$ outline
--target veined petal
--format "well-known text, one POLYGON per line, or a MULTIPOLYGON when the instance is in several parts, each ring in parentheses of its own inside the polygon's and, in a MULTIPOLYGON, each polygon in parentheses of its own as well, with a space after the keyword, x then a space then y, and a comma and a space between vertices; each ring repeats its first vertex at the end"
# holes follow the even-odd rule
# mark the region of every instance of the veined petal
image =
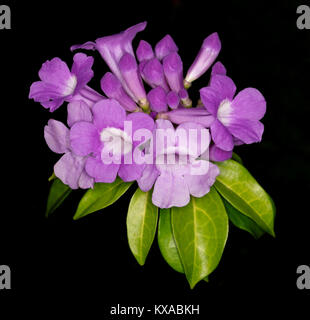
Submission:
POLYGON ((92 115, 91 111, 89 107, 84 101, 80 100, 81 101, 73 101, 68 104, 67 109, 68 114, 67 121, 69 127, 71 127, 77 122, 83 121, 90 122, 92 121, 92 115))
POLYGON ((168 34, 156 44, 155 49, 155 54, 158 59, 161 60, 170 53, 173 52, 177 52, 178 50, 178 48, 175 43, 171 36, 168 34))
POLYGON ((78 184, 81 189, 86 189, 93 188, 94 182, 94 178, 90 177, 86 172, 85 169, 84 169, 81 174, 78 184))
POLYGON ((145 165, 146 164, 137 164, 133 162, 132 164, 120 164, 120 167, 118 173, 119 177, 125 182, 134 181, 140 178, 142 175, 145 165))
POLYGON ((79 187, 79 183, 80 177, 84 169, 84 167, 86 159, 83 157, 79 157, 74 155, 70 152, 69 152, 64 155, 61 158, 55 165, 54 168, 54 172, 56 176, 57 177, 65 184, 70 186, 71 189, 76 189, 79 187))
POLYGON ((94 74, 92 67, 94 60, 94 58, 83 53, 78 53, 74 55, 73 60, 74 61, 72 67, 71 72, 76 75, 77 80, 77 84, 75 90, 75 92, 79 91, 82 88, 91 80, 94 74))
POLYGON ((213 33, 206 38, 203 42, 202 46, 198 53, 193 63, 189 69, 185 78, 186 83, 191 83, 205 73, 215 60, 217 57, 221 49, 221 43, 217 33, 213 33))
POLYGON ((174 175, 169 171, 163 171, 157 179, 154 186, 154 190, 152 196, 152 200, 153 204, 160 208, 169 208, 174 206, 178 207, 182 207, 189 203, 190 197, 189 190, 184 177, 178 175, 174 175))
POLYGON ((236 138, 244 143, 249 144, 261 141, 263 132, 264 130, 264 126, 261 122, 257 120, 253 120, 243 119, 239 118, 241 119, 234 119, 234 121, 227 126, 228 129, 231 134, 236 138))
MULTIPOLYGON (((190 194, 195 197, 201 197, 208 193, 210 191, 210 187, 214 184, 215 181, 217 176, 219 175, 220 171, 218 167, 210 162, 208 162, 208 169, 207 173, 199 175, 189 174, 184 175, 184 178, 187 184, 190 194)), ((196 162, 202 161, 206 161, 204 160, 196 160, 196 162)))
POLYGON ((265 99, 261 93, 257 89, 253 88, 246 88, 238 93, 231 103, 232 113, 232 117, 242 118, 252 120, 260 120, 264 115, 266 111, 266 103, 265 99))
POLYGON ((210 127, 211 133, 212 138, 217 147, 225 151, 230 151, 232 150, 234 146, 233 139, 231 134, 219 120, 215 120, 210 127))
POLYGON ((69 130, 64 124, 56 120, 51 119, 47 122, 49 123, 44 128, 44 137, 46 142, 49 147, 53 152, 62 154, 63 153, 69 152, 70 148, 70 145, 69 130))

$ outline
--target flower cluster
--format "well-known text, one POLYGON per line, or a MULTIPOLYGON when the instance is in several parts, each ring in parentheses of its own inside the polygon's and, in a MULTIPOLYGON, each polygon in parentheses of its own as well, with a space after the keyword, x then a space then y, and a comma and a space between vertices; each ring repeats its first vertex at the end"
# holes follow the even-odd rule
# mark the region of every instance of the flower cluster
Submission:
POLYGON ((247 88, 236 94, 236 85, 226 74, 226 70, 221 62, 214 63, 221 49, 221 43, 217 33, 210 34, 203 42, 197 56, 183 78, 183 63, 177 46, 171 36, 167 35, 156 44, 154 50, 148 42, 141 40, 135 52, 131 44, 137 33, 145 29, 146 21, 115 35, 102 37, 93 42, 87 42, 81 45, 73 45, 71 49, 97 50, 112 71, 104 74, 100 82, 102 94, 87 85, 94 75, 92 68, 94 59, 84 53, 75 53, 71 71, 65 62, 58 58, 45 62, 39 72, 40 81, 35 82, 31 85, 29 97, 33 99, 52 112, 67 102, 67 126, 52 118, 44 128, 44 136, 50 150, 63 155, 54 167, 54 174, 72 189, 93 187, 94 183, 112 183, 118 175, 123 181, 136 181, 142 191, 150 191, 153 187, 152 201, 158 208, 183 207, 190 201, 190 196, 201 197, 208 193, 220 172, 215 162, 231 159, 234 146, 261 141, 264 127, 260 120, 264 116, 266 109, 265 99, 257 89, 247 88), (191 83, 204 74, 213 65, 208 85, 200 89, 200 98, 195 107, 188 93, 191 83))

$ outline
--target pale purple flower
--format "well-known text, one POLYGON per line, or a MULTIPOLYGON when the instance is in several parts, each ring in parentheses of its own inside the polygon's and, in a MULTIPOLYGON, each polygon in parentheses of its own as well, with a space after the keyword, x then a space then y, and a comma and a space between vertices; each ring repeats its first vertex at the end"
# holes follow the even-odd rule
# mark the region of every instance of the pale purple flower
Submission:
POLYGON ((87 42, 81 45, 75 45, 71 47, 71 50, 75 50, 80 48, 90 50, 98 50, 102 57, 110 68, 111 70, 121 82, 126 92, 137 102, 138 102, 134 94, 130 89, 124 79, 120 69, 119 68, 119 64, 120 60, 125 53, 127 53, 134 57, 134 52, 132 46, 132 41, 138 32, 140 32, 144 30, 146 26, 147 22, 143 22, 129 28, 122 32, 118 34, 103 37, 98 39, 94 42, 87 42))
POLYGON ((101 88, 102 90, 109 98, 117 100, 124 108, 126 110, 132 112, 136 111, 139 109, 137 105, 125 91, 121 83, 117 77, 112 73, 111 72, 107 72, 103 77, 101 80, 101 88))
POLYGON ((64 101, 69 101, 83 89, 93 76, 92 66, 93 64, 93 58, 81 53, 76 53, 73 58, 73 63, 71 71, 69 69, 66 63, 58 58, 53 58, 52 60, 44 62, 39 72, 39 76, 41 80, 33 83, 30 88, 29 98, 31 98, 38 102, 40 102, 42 106, 48 109, 52 112, 61 106, 64 101))
POLYGON ((244 143, 248 144, 261 141, 264 128, 263 124, 259 120, 264 116, 266 109, 266 102, 263 96, 257 89, 251 88, 247 88, 241 91, 234 97, 236 91, 236 87, 233 81, 228 76, 215 74, 211 78, 210 85, 200 90, 201 99, 206 110, 212 115, 213 121, 210 127, 212 139, 217 147, 224 151, 231 151, 235 144, 240 144, 244 143))
POLYGON ((178 50, 178 48, 171 36, 168 34, 158 42, 155 47, 155 54, 158 59, 161 60, 169 54, 173 52, 177 52, 178 50))
POLYGON ((92 122, 83 121, 75 123, 70 130, 70 140, 73 152, 80 156, 84 156, 91 155, 87 158, 85 167, 87 174, 95 179, 95 182, 102 182, 109 183, 113 182, 118 174, 123 181, 134 181, 140 177, 144 168, 144 164, 137 164, 133 158, 131 164, 126 164, 124 158, 138 146, 140 142, 132 141, 131 137, 124 127, 124 122, 128 121, 132 123, 132 136, 139 128, 147 129, 153 132, 154 123, 153 119, 145 113, 138 112, 127 115, 122 106, 115 99, 106 99, 96 103, 92 109, 93 118, 92 122), (113 155, 120 160, 118 163, 115 161, 108 162, 110 156, 109 151, 113 149, 113 155), (114 143, 121 141, 121 145, 114 143))
POLYGON ((155 164, 146 166, 141 177, 137 180, 140 188, 144 191, 148 191, 154 185, 152 200, 153 204, 161 208, 169 208, 173 206, 181 207, 187 205, 190 199, 190 195, 197 197, 201 197, 208 193, 216 178, 219 173, 218 167, 206 160, 198 159, 200 155, 206 151, 210 142, 210 138, 209 134, 205 137, 202 136, 201 130, 205 129, 199 124, 188 122, 181 125, 175 129, 170 121, 161 119, 156 120, 156 130, 161 129, 167 132, 166 138, 156 135, 156 153, 155 164), (182 145, 178 137, 181 130, 186 133, 187 141, 191 140, 190 130, 197 132, 196 139, 193 144, 188 144, 187 147, 182 145), (176 160, 174 163, 167 159, 171 156, 176 160), (160 143, 158 139, 166 139, 160 143), (204 143, 200 142, 204 138, 204 143))
POLYGON ((199 51, 193 63, 189 69, 186 75, 184 82, 186 89, 190 86, 192 82, 198 78, 208 70, 208 69, 213 63, 217 57, 221 49, 221 43, 217 33, 213 33, 206 38, 203 42, 202 46, 199 51))
MULTIPOLYGON (((44 129, 44 135, 46 142, 51 150, 56 153, 64 154, 54 166, 54 173, 61 181, 72 189, 82 188, 83 189, 92 188, 95 180, 87 174, 85 170, 85 164, 88 156, 79 156, 72 152, 70 141, 70 131, 63 123, 56 120, 50 119, 44 129)), ((68 104, 68 120, 67 120, 69 127, 80 121, 92 121, 92 114, 87 104, 82 101, 75 101, 68 104)))

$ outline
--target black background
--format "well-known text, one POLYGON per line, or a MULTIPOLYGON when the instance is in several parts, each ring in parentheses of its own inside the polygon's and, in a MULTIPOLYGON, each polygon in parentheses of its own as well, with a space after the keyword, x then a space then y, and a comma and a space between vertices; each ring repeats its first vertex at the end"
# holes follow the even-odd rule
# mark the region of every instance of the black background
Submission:
MULTIPOLYGON (((38 306, 44 306, 41 317, 64 306, 70 311, 87 311, 89 317, 97 311, 99 318, 107 318, 111 306, 119 303, 124 305, 183 304, 199 304, 203 319, 213 310, 220 314, 229 311, 230 315, 249 316, 253 314, 265 316, 280 310, 292 309, 296 312, 305 313, 310 292, 296 289, 296 269, 298 265, 310 263, 309 254, 309 154, 310 30, 299 30, 296 26, 296 7, 308 1, 249 1, 243 0, 225 1, 146 1, 139 3, 131 1, 89 1, 78 2, 72 1, 53 2, 8 1, 12 14, 12 30, 0 30, 1 97, 0 118, 1 159, 0 264, 10 265, 12 273, 12 290, 0 290, 0 306, 12 302, 16 306, 25 302, 24 312, 38 312, 38 306), (43 128, 50 117, 65 121, 67 108, 63 107, 51 114, 37 103, 27 99, 31 83, 38 80, 38 71, 44 61, 57 56, 71 65, 73 56, 69 49, 72 44, 80 43, 122 31, 131 25, 148 20, 147 29, 134 40, 134 48, 142 38, 154 44, 168 33, 176 40, 186 71, 194 58, 204 38, 217 30, 222 42, 222 50, 219 56, 239 89, 255 87, 263 93, 267 101, 267 113, 264 119, 265 131, 262 143, 235 148, 246 166, 275 201, 277 209, 275 228, 277 237, 264 236, 257 241, 243 231, 231 227, 228 242, 219 266, 210 278, 210 283, 201 282, 191 291, 184 276, 173 271, 162 258, 155 240, 144 267, 138 265, 129 250, 126 235, 126 212, 132 190, 117 203, 101 212, 90 215, 78 221, 73 221, 72 217, 83 191, 77 191, 47 220, 44 215, 49 185, 47 178, 51 175, 53 166, 59 157, 48 149, 43 138, 43 128), (250 307, 251 313, 245 310, 250 307)), ((97 52, 93 52, 95 77, 89 84, 100 91, 99 82, 107 67, 97 52)), ((192 93, 208 82, 208 74, 194 83, 192 93)))

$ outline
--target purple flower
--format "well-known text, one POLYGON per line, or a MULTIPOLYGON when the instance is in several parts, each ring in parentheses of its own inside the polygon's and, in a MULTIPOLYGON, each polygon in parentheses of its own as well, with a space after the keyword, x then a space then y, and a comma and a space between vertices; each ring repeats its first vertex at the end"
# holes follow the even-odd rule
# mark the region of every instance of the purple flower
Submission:
POLYGON ((186 88, 190 87, 191 83, 205 73, 215 60, 217 57, 221 49, 221 43, 217 33, 213 33, 206 38, 203 42, 202 46, 197 55, 193 63, 189 69, 186 75, 184 82, 186 88))
POLYGON ((33 83, 30 88, 29 98, 33 98, 35 101, 40 102, 42 106, 48 109, 52 112, 61 106, 64 101, 69 101, 83 89, 93 76, 92 66, 93 64, 93 58, 81 53, 75 54, 73 59, 74 61, 72 67, 71 72, 65 62, 58 58, 54 58, 50 61, 46 61, 42 66, 39 72, 39 76, 41 80, 33 83))
POLYGON ((183 64, 181 59, 177 52, 173 52, 169 54, 163 59, 163 67, 164 73, 170 88, 177 93, 178 93, 184 88, 183 83, 183 64))
POLYGON ((109 98, 117 100, 124 108, 126 110, 131 112, 138 111, 139 109, 135 102, 131 99, 122 86, 121 82, 119 80, 113 73, 109 72, 107 72, 103 77, 101 80, 101 88, 102 90, 109 98))
POLYGON ((146 166, 141 177, 137 180, 140 188, 144 191, 148 190, 154 185, 152 200, 153 204, 161 208, 169 208, 173 206, 181 207, 186 205, 190 199, 190 195, 197 197, 201 197, 208 193, 216 178, 219 173, 217 166, 205 160, 196 159, 206 151, 210 142, 209 132, 200 125, 195 123, 188 122, 181 125, 174 129, 171 121, 160 119, 156 121, 156 147, 155 164, 146 166), (193 138, 191 131, 197 133, 193 138))
POLYGON ((151 45, 147 42, 143 40, 141 40, 136 51, 136 54, 139 62, 146 61, 150 60, 150 59, 154 58, 154 53, 151 45))
POLYGON ((200 90, 201 99, 207 111, 212 115, 213 121, 210 127, 212 139, 217 147, 224 151, 231 151, 235 144, 248 144, 261 141, 264 128, 263 124, 259 120, 264 116, 266 109, 266 102, 263 96, 257 89, 251 88, 247 88, 241 91, 234 97, 236 90, 236 86, 230 78, 224 75, 217 74, 211 77, 210 85, 200 90))
MULTIPOLYGON (((51 150, 56 153, 64 154, 54 166, 54 173, 63 183, 69 185, 71 189, 83 188, 82 189, 92 188, 95 180, 87 174, 85 170, 85 164, 88 156, 79 156, 72 152, 70 141, 70 131, 64 124, 56 120, 50 119, 44 129, 44 135, 46 142, 51 150)), ((68 104, 68 125, 71 126, 80 121, 91 121, 92 115, 88 105, 82 101, 75 101, 68 104)))
POLYGON ((79 48, 90 50, 94 50, 97 49, 111 70, 121 82, 126 92, 137 102, 138 102, 133 92, 131 91, 123 77, 121 70, 119 68, 119 64, 120 60, 125 53, 127 53, 134 57, 134 54, 132 46, 132 41, 138 32, 142 31, 145 29, 147 22, 143 22, 129 28, 122 32, 118 34, 103 37, 98 39, 94 42, 87 42, 81 45, 75 45, 71 47, 71 50, 75 50, 79 48))
POLYGON ((92 155, 87 158, 85 168, 88 175, 94 178, 96 182, 104 182, 109 183, 113 182, 118 174, 124 181, 134 181, 140 177, 144 168, 144 164, 140 164, 134 160, 131 164, 126 164, 125 158, 131 155, 133 149, 136 150, 140 142, 132 141, 130 133, 125 129, 125 121, 132 123, 132 134, 134 138, 137 129, 147 129, 151 132, 153 131, 154 123, 153 119, 145 113, 138 112, 127 115, 122 106, 115 99, 106 99, 98 102, 93 106, 92 110, 93 118, 91 122, 87 121, 81 121, 74 124, 70 131, 70 140, 72 149, 76 155, 83 156, 92 155))
POLYGON ((151 90, 150 90, 147 96, 148 100, 150 104, 151 110, 157 112, 164 112, 168 110, 167 103, 166 93, 164 89, 161 87, 157 87, 151 90))
POLYGON ((155 54, 158 59, 161 60, 169 54, 170 53, 179 51, 178 50, 178 48, 175 43, 171 36, 168 34, 156 44, 155 49, 155 54))
POLYGON ((153 58, 148 61, 143 61, 140 65, 140 71, 143 78, 146 83, 147 83, 153 88, 160 86, 167 92, 170 90, 166 81, 162 64, 161 63, 157 58, 153 58))
POLYGON ((167 103, 171 109, 177 109, 179 105, 180 101, 180 99, 179 95, 175 92, 174 91, 170 91, 167 95, 167 103))

